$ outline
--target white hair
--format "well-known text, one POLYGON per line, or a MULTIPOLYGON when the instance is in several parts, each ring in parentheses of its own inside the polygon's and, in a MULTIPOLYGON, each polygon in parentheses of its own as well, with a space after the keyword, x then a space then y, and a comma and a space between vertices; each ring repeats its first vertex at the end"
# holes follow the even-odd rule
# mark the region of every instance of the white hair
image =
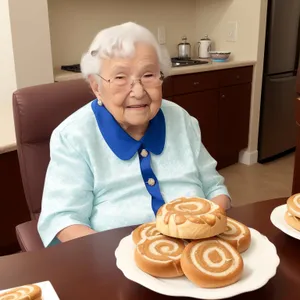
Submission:
POLYGON ((171 60, 168 52, 165 47, 160 46, 152 33, 144 27, 132 22, 128 22, 122 24, 107 28, 99 32, 95 37, 86 53, 84 53, 81 59, 81 72, 84 78, 88 79, 90 75, 98 74, 101 70, 101 59, 116 57, 129 57, 133 55, 135 50, 135 44, 138 42, 143 42, 153 46, 157 54, 160 66, 160 70, 166 78, 169 74, 171 66, 171 60))

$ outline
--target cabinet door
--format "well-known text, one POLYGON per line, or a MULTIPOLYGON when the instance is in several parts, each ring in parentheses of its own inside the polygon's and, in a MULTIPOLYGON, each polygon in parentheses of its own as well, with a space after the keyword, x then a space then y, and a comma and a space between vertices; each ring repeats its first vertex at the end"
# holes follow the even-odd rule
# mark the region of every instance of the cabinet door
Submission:
POLYGON ((173 94, 173 82, 172 77, 166 77, 164 81, 162 87, 162 94, 164 99, 172 100, 171 99, 171 98, 173 94))
POLYGON ((173 97, 173 101, 185 109, 191 115, 195 117, 198 121, 200 126, 202 137, 202 141, 205 146, 211 155, 216 159, 217 153, 217 149, 218 115, 218 108, 219 90, 212 90, 210 91, 206 91, 183 95, 173 97))
POLYGON ((225 167, 238 162, 239 151, 247 147, 248 143, 251 96, 251 83, 222 88, 220 91, 219 106, 218 104, 219 112, 218 146, 217 158, 219 162, 219 168, 225 167))

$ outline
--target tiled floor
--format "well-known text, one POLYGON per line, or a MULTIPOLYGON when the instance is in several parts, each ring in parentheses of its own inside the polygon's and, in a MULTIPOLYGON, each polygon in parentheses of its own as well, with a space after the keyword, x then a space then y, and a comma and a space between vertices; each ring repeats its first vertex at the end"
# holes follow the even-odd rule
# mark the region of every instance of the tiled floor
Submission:
POLYGON ((234 165, 221 170, 219 171, 225 178, 225 182, 231 194, 233 202, 233 206, 238 206, 259 201, 282 197, 287 197, 291 194, 294 163, 294 154, 289 155, 272 162, 264 164, 257 164, 250 166, 239 164, 234 165))

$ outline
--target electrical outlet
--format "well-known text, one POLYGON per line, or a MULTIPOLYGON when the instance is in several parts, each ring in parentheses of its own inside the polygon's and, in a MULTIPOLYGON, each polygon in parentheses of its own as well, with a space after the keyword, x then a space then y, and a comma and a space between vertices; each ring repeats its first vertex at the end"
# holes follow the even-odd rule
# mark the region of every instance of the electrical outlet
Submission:
POLYGON ((157 29, 157 35, 159 44, 163 45, 164 44, 166 43, 166 36, 165 27, 163 26, 159 26, 157 29))
POLYGON ((236 42, 237 40, 237 33, 238 25, 237 21, 231 21, 227 23, 227 30, 226 34, 227 34, 226 40, 232 42, 236 42))

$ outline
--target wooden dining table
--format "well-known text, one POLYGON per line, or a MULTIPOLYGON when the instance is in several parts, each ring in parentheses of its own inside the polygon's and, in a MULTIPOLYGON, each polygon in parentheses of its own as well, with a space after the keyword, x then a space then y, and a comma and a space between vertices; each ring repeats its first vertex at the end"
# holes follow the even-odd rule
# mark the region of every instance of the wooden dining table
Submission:
MULTIPOLYGON (((92 299, 115 300, 133 300, 137 299, 148 300, 163 300, 175 298, 154 292, 126 278, 116 265, 115 251, 121 239, 130 234, 135 227, 127 227, 99 233, 34 252, 20 253, 8 256, 0 257, 0 289, 5 289, 30 283, 50 281, 61 300, 85 300, 92 299)), ((266 285, 257 290, 238 295, 230 299, 257 300, 300 300, 300 241, 285 234, 275 227, 270 220, 270 214, 274 208, 287 202, 285 197, 280 199, 268 200, 240 207, 232 208, 228 211, 228 216, 232 217, 257 230, 264 235, 276 246, 280 261, 276 275, 268 281, 266 285)), ((176 297, 177 300, 187 299, 176 297)))

